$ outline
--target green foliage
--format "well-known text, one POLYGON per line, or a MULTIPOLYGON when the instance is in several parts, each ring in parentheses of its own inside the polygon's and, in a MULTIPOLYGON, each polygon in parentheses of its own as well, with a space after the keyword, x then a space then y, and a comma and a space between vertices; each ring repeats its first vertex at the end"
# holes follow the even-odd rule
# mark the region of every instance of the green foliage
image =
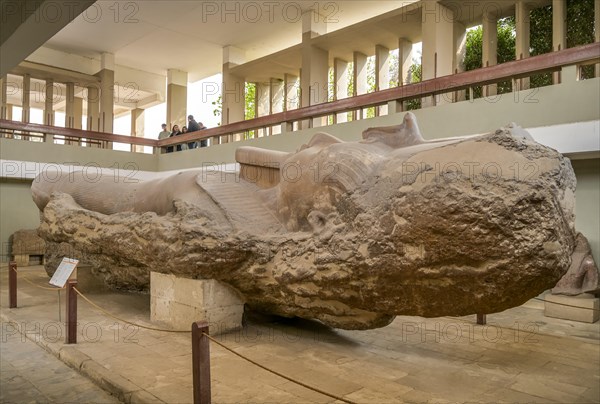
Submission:
MULTIPOLYGON (((245 85, 245 119, 247 120, 252 119, 256 117, 256 84, 247 82, 245 85)), ((245 139, 250 139, 256 137, 256 130, 246 131, 245 139)))
MULTIPOLYGON (((414 64, 410 66, 409 72, 411 79, 411 83, 417 83, 422 81, 422 64, 414 64)), ((415 99, 407 100, 406 104, 407 110, 413 110, 420 109, 422 104, 420 97, 415 99)))

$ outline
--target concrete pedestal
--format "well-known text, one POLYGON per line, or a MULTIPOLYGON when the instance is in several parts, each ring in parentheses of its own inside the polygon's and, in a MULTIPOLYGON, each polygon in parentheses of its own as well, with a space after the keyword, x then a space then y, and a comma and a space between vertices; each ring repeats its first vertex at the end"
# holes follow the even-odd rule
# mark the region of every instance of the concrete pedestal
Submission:
POLYGON ((575 296, 555 295, 547 294, 545 297, 545 309, 544 316, 582 322, 593 323, 600 319, 600 299, 590 294, 583 294, 575 296))
POLYGON ((151 320, 166 323, 174 329, 183 330, 191 329, 192 323, 198 321, 208 321, 210 329, 210 333, 214 335, 241 328, 244 303, 239 293, 231 287, 216 280, 197 280, 177 277, 173 275, 167 275, 151 271, 150 287, 151 291, 151 320))

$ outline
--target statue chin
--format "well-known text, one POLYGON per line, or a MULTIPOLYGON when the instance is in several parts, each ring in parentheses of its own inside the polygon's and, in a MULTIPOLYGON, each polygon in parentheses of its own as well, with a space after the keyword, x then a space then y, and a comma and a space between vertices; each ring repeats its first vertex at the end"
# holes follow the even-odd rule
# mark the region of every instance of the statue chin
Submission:
POLYGON ((413 114, 407 113, 401 125, 366 130, 359 142, 345 142, 322 132, 294 153, 286 153, 241 146, 235 154, 241 166, 241 179, 200 170, 185 171, 170 177, 134 183, 108 178, 89 184, 81 173, 50 183, 37 178, 32 185, 33 199, 43 213, 39 232, 54 252, 67 245, 113 288, 147 289, 150 271, 169 273, 183 277, 217 279, 237 289, 250 307, 263 312, 317 319, 333 327, 363 329, 386 326, 396 315, 440 316, 498 312, 520 304, 555 285, 569 267, 575 245, 574 210, 575 175, 569 161, 554 150, 534 142, 526 132, 514 125, 480 136, 425 142, 413 114))

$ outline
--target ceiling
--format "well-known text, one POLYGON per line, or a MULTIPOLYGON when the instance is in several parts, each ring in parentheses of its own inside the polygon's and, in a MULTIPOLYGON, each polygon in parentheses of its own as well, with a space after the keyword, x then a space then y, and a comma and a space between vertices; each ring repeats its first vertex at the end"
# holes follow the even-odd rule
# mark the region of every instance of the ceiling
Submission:
POLYGON ((292 46, 301 42, 302 34, 302 24, 301 13, 311 9, 318 10, 323 18, 329 21, 328 32, 338 30, 360 21, 400 7, 409 1, 387 0, 382 1, 366 0, 326 1, 220 1, 190 0, 117 2, 110 0, 96 2, 47 42, 44 46, 57 50, 99 60, 102 52, 114 53, 116 64, 162 75, 166 74, 166 69, 176 69, 189 72, 188 80, 192 82, 221 72, 223 47, 231 45, 245 50, 247 60, 252 60, 292 46))

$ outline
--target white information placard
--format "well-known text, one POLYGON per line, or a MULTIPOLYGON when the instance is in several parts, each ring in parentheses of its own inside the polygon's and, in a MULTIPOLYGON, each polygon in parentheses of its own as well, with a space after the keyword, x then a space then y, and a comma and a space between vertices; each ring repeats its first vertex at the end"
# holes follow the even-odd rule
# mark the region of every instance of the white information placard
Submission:
POLYGON ((49 282, 51 285, 56 286, 61 288, 64 287, 67 281, 71 275, 78 264, 79 260, 70 258, 64 257, 54 274, 49 282))

